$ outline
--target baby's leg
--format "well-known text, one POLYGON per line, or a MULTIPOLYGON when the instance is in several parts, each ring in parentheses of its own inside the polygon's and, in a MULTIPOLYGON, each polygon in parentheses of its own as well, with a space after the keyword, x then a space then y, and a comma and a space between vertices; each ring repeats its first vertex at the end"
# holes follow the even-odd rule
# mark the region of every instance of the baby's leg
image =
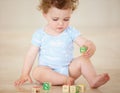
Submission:
POLYGON ((75 59, 71 62, 70 67, 69 65, 70 76, 76 79, 77 78, 82 74, 86 79, 91 87, 94 88, 96 88, 106 83, 109 79, 109 78, 108 74, 104 73, 106 74, 97 75, 97 74, 90 60, 84 57, 85 56, 80 56, 82 57, 79 57, 75 59))
POLYGON ((41 83, 46 82, 51 82, 52 85, 61 85, 66 84, 70 85, 73 84, 74 80, 70 77, 63 75, 54 71, 48 67, 44 66, 39 66, 35 68, 33 72, 33 75, 34 79, 41 83))

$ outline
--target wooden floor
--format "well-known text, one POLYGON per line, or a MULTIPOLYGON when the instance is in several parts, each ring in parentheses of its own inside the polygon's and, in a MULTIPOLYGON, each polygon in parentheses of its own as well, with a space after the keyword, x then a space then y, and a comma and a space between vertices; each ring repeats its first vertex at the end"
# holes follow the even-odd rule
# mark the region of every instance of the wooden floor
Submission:
MULTIPOLYGON (((82 76, 77 80, 75 84, 84 84, 86 88, 85 93, 119 93, 120 91, 120 47, 120 28, 98 28, 94 29, 90 28, 91 29, 81 29, 82 33, 86 35, 85 36, 92 40, 93 40, 96 45, 97 49, 96 53, 92 58, 93 63, 97 72, 100 73, 104 72, 108 72, 111 78, 111 79, 108 83, 101 87, 97 89, 91 89, 88 85, 86 81, 82 76)), ((21 87, 14 87, 14 82, 20 75, 21 70, 23 63, 24 57, 30 44, 30 41, 33 33, 35 29, 0 29, 0 93, 32 93, 32 87, 37 84, 31 84, 27 83, 21 87)), ((62 93, 62 87, 60 86, 52 86, 50 93, 62 93)), ((79 50, 77 46, 75 46, 75 56, 78 56, 79 54, 79 50)), ((37 61, 36 59, 34 66, 38 65, 37 64, 37 61)))

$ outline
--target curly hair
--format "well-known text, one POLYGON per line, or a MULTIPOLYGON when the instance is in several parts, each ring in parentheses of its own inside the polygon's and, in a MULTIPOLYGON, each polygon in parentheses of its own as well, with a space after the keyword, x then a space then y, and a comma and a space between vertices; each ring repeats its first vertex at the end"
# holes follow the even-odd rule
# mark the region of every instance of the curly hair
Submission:
POLYGON ((42 13, 47 13, 48 11, 51 7, 55 7, 59 9, 69 9, 70 8, 74 11, 79 3, 79 0, 40 0, 40 3, 38 7, 40 11, 41 10, 44 12, 42 13))

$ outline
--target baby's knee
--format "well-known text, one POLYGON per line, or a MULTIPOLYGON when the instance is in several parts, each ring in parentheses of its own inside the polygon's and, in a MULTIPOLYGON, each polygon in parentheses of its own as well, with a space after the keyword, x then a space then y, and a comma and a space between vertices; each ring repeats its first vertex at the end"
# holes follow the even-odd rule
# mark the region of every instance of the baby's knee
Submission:
POLYGON ((90 59, 84 56, 79 56, 78 59, 79 62, 83 62, 90 61, 90 59))

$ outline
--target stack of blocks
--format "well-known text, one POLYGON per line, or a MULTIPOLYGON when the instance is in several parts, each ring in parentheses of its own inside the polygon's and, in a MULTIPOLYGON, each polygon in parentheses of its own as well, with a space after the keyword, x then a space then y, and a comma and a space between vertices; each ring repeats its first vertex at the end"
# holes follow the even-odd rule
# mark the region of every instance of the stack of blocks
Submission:
MULTIPOLYGON (((80 84, 81 85, 70 85, 72 86, 67 85, 63 85, 62 88, 62 92, 65 93, 84 93, 85 90, 84 85, 80 84)), ((47 82, 45 82, 44 81, 43 86, 44 93, 48 93, 51 88, 51 83, 47 82)), ((40 87, 33 87, 32 89, 32 93, 40 93, 40 87)))
POLYGON ((84 85, 80 84, 82 85, 73 85, 71 86, 67 85, 63 85, 62 92, 65 93, 84 93, 85 87, 84 89, 84 85))

